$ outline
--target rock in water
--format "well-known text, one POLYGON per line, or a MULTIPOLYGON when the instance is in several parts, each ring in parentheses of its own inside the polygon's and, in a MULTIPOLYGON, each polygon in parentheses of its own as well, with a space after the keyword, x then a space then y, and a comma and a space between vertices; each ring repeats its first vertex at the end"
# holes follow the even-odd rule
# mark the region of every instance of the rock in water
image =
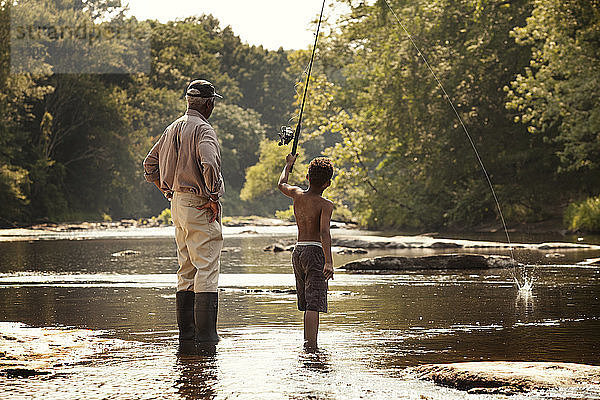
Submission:
POLYGON ((131 256, 140 254, 140 251, 132 250, 124 250, 112 254, 112 257, 120 257, 131 256))
POLYGON ((47 328, 34 328, 20 323, 6 322, 0 322, 0 377, 13 378, 27 378, 36 376, 53 374, 68 366, 76 365, 83 360, 97 354, 101 354, 119 346, 124 346, 125 342, 114 339, 108 339, 99 337, 106 332, 80 329, 57 328, 53 327, 47 328))
POLYGON ((592 259, 587 259, 583 261, 578 263, 578 265, 598 266, 600 266, 600 258, 590 258, 592 259))
POLYGON ((48 371, 39 371, 31 369, 20 368, 12 369, 8 368, 6 369, 0 369, 0 374, 10 378, 27 378, 40 375, 48 375, 52 373, 48 371))
POLYGON ((363 249, 358 249, 360 248, 355 249, 351 248, 341 248, 336 251, 336 253, 340 255, 355 254, 367 254, 368 252, 367 250, 363 249))
POLYGON ((285 245, 281 244, 271 244, 262 249, 264 250, 262 251, 269 252, 276 252, 274 253, 286 251, 286 249, 285 245))
POLYGON ((587 394, 600 394, 600 366, 594 366, 581 364, 549 362, 500 362, 467 362, 463 363, 423 365, 414 368, 413 372, 417 373, 421 379, 430 379, 439 384, 479 394, 488 393, 510 394, 537 390, 560 389, 578 389, 587 394))
POLYGON ((381 271, 426 270, 461 269, 481 269, 504 268, 510 268, 520 266, 517 262, 511 258, 506 256, 463 254, 448 254, 444 255, 439 255, 420 257, 407 257, 389 256, 358 260, 350 262, 341 267, 350 272, 381 271))

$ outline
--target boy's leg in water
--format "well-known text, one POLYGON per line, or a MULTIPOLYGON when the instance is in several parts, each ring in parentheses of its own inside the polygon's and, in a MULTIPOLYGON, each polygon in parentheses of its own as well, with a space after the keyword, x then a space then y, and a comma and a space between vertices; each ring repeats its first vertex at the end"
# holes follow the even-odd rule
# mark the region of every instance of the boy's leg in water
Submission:
POLYGON ((310 310, 306 310, 304 316, 304 333, 305 347, 311 349, 317 349, 317 339, 319 323, 319 312, 310 310))

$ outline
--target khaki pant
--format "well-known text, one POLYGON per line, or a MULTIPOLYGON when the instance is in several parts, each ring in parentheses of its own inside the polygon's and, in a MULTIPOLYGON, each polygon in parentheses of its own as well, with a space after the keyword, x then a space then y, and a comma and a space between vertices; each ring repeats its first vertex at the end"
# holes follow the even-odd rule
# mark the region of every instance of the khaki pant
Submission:
POLYGON ((178 280, 177 291, 212 292, 217 292, 220 264, 220 255, 223 245, 222 227, 220 219, 209 224, 212 213, 209 209, 198 210, 197 207, 202 206, 207 203, 208 199, 189 193, 175 192, 172 199, 171 206, 172 219, 176 230, 175 235, 179 268, 177 272, 178 280))

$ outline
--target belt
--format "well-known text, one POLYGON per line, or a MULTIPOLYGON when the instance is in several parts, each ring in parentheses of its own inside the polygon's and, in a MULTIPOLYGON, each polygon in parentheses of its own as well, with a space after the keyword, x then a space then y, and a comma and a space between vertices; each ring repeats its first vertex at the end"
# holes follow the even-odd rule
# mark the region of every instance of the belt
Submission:
POLYGON ((189 192, 183 192, 175 191, 173 197, 177 199, 178 202, 182 202, 186 205, 192 207, 200 207, 204 205, 210 201, 207 197, 189 192))
POLYGON ((296 244, 296 246, 318 246, 318 247, 322 248, 322 246, 321 242, 313 241, 298 241, 296 244))

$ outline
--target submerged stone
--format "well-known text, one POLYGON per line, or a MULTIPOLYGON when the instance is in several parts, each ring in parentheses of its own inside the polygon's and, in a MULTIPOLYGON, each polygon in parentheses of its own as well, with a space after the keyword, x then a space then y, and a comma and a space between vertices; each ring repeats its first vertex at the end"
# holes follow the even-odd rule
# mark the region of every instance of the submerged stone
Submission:
POLYGON ((600 258, 590 258, 592 259, 587 259, 583 261, 578 263, 578 265, 583 265, 596 266, 600 266, 600 258))
POLYGON ((128 256, 139 255, 140 253, 140 251, 132 250, 125 250, 121 251, 111 254, 112 257, 123 257, 128 256))
POLYGON ((339 248, 335 250, 336 254, 344 255, 353 254, 367 254, 368 252, 367 250, 358 248, 357 249, 347 248, 339 248))
POLYGON ((262 249, 264 250, 262 251, 269 252, 281 252, 286 251, 286 249, 285 245, 281 244, 271 244, 262 249))
POLYGON ((558 242, 535 244, 511 243, 471 240, 435 238, 428 236, 421 235, 419 236, 397 236, 393 237, 371 236, 336 237, 332 239, 332 245, 340 247, 374 249, 455 249, 459 248, 468 249, 508 249, 515 248, 533 250, 600 250, 600 246, 596 245, 573 243, 558 242))
POLYGON ((114 339, 108 339, 100 337, 104 332, 81 329, 53 328, 34 328, 21 323, 9 322, 0 322, 0 330, 3 334, 0 338, 0 375, 10 378, 27 378, 42 375, 56 374, 62 368, 80 363, 87 358, 96 354, 100 354, 122 345, 121 341, 114 339))
POLYGON ((594 366, 582 364, 553 362, 522 362, 498 361, 496 362, 471 362, 447 364, 432 364, 415 367, 413 371, 422 379, 429 379, 438 384, 451 387, 474 394, 511 394, 527 392, 535 390, 564 389, 580 389, 586 393, 600 393, 600 366, 594 366))
POLYGON ((48 375, 52 373, 48 371, 40 371, 32 369, 20 368, 10 369, 6 369, 0 370, 0 375, 2 375, 11 378, 27 378, 35 376, 44 375, 48 375))

